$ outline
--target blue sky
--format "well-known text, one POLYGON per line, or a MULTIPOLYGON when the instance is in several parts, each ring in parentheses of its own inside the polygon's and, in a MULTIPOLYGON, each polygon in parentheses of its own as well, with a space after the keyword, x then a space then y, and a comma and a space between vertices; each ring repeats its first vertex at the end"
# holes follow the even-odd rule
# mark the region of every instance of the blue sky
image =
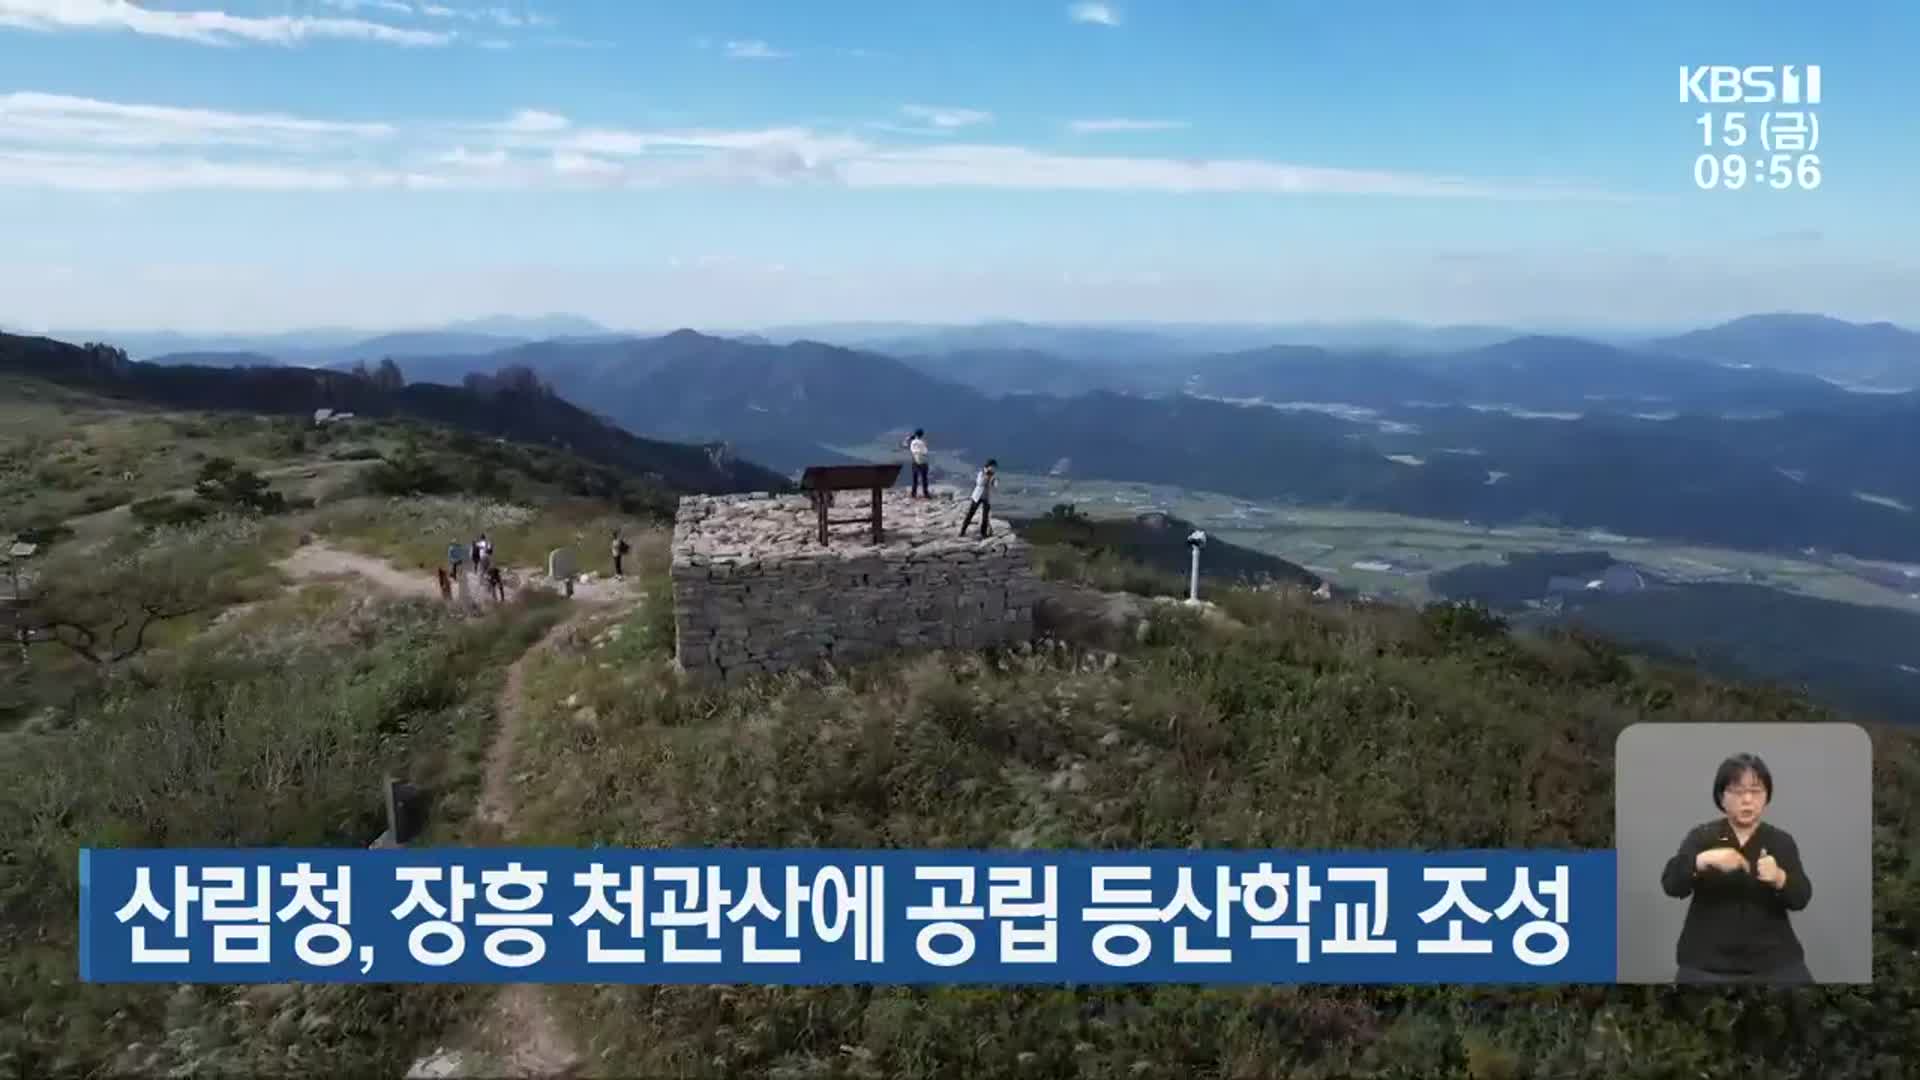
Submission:
POLYGON ((494 313, 579 312, 619 328, 725 327, 852 319, 1271 320, 1401 318, 1432 322, 1687 324, 1776 309, 1920 323, 1920 155, 1906 111, 1920 96, 1920 10, 1909 4, 1440 3, 974 0, 759 2, 632 0, 0 0, 0 325, 260 330, 316 325, 409 326, 494 313), (1698 106, 1677 101, 1680 64, 1822 64, 1818 191, 1697 191, 1698 106))

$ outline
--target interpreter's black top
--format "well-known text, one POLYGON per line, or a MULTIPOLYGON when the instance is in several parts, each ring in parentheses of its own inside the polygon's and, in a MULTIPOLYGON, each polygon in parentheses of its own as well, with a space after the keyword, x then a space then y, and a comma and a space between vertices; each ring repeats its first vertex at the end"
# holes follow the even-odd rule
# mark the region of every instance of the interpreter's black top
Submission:
POLYGON ((1730 823, 1723 818, 1696 826, 1690 830, 1662 874, 1663 891, 1674 898, 1692 897, 1675 951, 1679 966, 1724 974, 1762 974, 1805 961, 1802 947, 1787 916, 1808 906, 1812 889, 1792 835, 1765 822, 1759 823, 1745 846, 1738 843, 1730 823), (1777 889, 1746 870, 1695 869, 1695 857, 1702 852, 1722 847, 1737 848, 1754 867, 1764 855, 1771 855, 1787 877, 1784 886, 1777 889))

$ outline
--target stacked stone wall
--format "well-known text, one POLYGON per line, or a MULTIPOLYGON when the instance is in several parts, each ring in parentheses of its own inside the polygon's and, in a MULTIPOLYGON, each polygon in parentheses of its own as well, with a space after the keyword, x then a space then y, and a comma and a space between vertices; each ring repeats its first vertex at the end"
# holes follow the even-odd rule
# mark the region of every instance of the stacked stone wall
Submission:
MULTIPOLYGON (((754 675, 829 664, 841 665, 901 651, 938 648, 977 648, 1031 639, 1039 590, 1029 546, 998 520, 988 538, 957 536, 966 503, 951 499, 916 500, 890 495, 882 508, 888 525, 884 543, 875 546, 861 528, 836 525, 826 547, 819 544, 806 498, 759 496, 685 498, 677 516, 672 565, 677 660, 696 682, 731 682, 754 675)), ((853 518, 865 509, 868 497, 862 493, 837 499, 834 515, 853 518)))

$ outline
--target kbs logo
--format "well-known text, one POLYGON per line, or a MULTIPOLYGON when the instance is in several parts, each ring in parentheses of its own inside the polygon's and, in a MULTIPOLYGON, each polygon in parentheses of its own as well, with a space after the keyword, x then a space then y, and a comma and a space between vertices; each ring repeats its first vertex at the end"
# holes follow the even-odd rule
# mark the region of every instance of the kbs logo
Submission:
POLYGON ((1820 65, 1746 66, 1710 65, 1706 66, 1681 66, 1680 71, 1680 101, 1719 104, 1760 104, 1771 103, 1816 105, 1820 103, 1820 65))

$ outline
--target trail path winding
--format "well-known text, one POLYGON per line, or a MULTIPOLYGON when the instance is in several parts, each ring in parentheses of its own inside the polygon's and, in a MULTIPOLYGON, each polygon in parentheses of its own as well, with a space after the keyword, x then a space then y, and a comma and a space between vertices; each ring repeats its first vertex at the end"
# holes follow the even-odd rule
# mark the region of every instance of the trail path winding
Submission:
POLYGON ((277 564, 292 577, 302 580, 323 579, 344 576, 358 576, 392 594, 432 599, 438 597, 438 585, 432 577, 398 568, 384 560, 337 548, 320 541, 314 541, 301 546, 277 564))
MULTIPOLYGON (((545 987, 537 984, 503 985, 488 1009, 453 1050, 444 1047, 414 1064, 407 1077, 508 1077, 550 1080, 575 1076, 585 1060, 550 1008, 545 987)), ((587 623, 631 608, 645 596, 634 579, 591 578, 575 583, 573 611, 510 665, 496 703, 497 729, 488 751, 475 817, 483 827, 509 843, 518 835, 514 801, 516 752, 527 722, 526 679, 528 665, 537 654, 552 651, 587 623)), ((418 571, 407 571, 379 558, 356 553, 316 540, 304 544, 276 565, 300 581, 354 577, 394 596, 439 599, 438 581, 418 571)), ((532 585, 535 576, 507 571, 509 596, 532 585)))

